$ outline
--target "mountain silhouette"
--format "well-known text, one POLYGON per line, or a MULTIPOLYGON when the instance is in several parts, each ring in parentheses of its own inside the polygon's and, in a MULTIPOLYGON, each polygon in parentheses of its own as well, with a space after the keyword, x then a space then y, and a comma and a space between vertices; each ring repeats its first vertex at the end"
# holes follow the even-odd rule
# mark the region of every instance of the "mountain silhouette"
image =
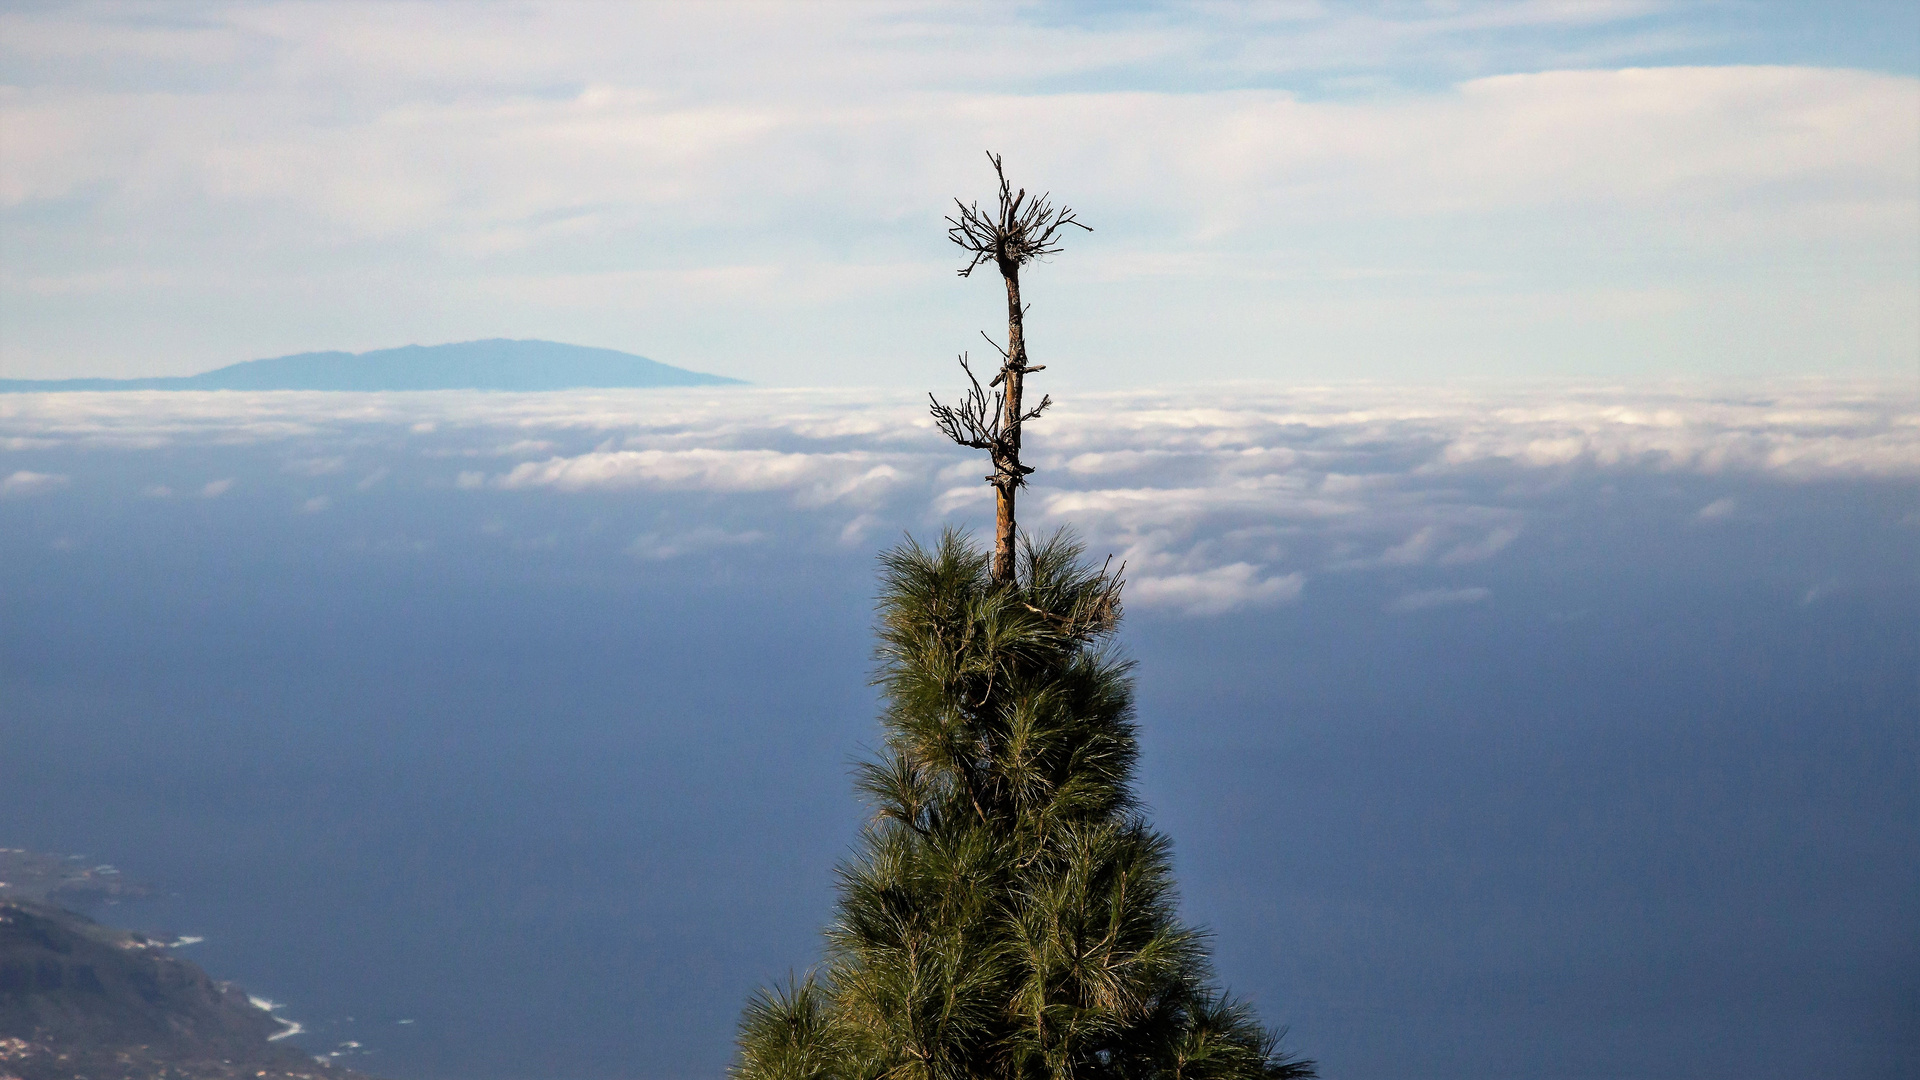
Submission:
POLYGON ((686 370, 620 351, 535 340, 493 339, 431 346, 411 345, 356 354, 336 351, 314 352, 243 362, 192 376, 121 379, 93 378, 42 380, 0 380, 0 392, 155 390, 296 390, 351 391, 472 390, 536 391, 584 388, 640 388, 742 385, 741 380, 686 370))

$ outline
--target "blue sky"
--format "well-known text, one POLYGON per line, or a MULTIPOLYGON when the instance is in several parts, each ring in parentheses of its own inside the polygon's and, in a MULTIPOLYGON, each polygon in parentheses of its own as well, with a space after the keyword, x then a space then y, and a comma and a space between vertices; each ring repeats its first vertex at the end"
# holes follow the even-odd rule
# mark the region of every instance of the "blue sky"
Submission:
POLYGON ((1201 379, 1738 376, 1840 372, 1912 376, 1920 354, 1920 33, 1911 5, 1575 3, 1342 5, 311 5, 31 6, 0 13, 0 377, 182 374, 259 356, 506 336, 603 345, 773 385, 937 385, 996 308, 992 282, 954 280, 940 220, 947 198, 989 194, 982 149, 1004 151, 1016 181, 1053 189, 1099 230, 1029 277, 1034 350, 1067 385, 1122 387, 1201 379))

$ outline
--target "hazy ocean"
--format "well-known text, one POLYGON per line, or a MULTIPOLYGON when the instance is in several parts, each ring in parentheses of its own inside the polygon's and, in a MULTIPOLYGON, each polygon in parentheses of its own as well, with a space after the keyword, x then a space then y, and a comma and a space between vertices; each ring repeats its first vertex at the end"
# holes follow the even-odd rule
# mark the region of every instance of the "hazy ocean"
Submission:
MULTIPOLYGON (((732 390, 475 394, 138 393, 4 396, 0 412, 0 845, 82 853, 162 886, 166 898, 96 910, 108 922, 205 936, 186 955, 285 1007, 305 1046, 397 1080, 585 1080, 719 1076, 747 993, 816 959, 833 877, 861 819, 847 763, 876 737, 868 632, 875 552, 905 534, 991 520, 983 464, 939 442, 912 393, 732 390)), ((1920 1073, 1920 400, 1911 384, 1804 382, 1731 386, 1229 387, 1171 393, 1075 394, 1028 435, 1040 470, 1023 507, 1032 527, 1076 526, 1096 555, 1128 560, 1127 648, 1137 660, 1145 800, 1175 842, 1188 915, 1210 926, 1222 975, 1333 1079, 1902 1077, 1920 1073)))

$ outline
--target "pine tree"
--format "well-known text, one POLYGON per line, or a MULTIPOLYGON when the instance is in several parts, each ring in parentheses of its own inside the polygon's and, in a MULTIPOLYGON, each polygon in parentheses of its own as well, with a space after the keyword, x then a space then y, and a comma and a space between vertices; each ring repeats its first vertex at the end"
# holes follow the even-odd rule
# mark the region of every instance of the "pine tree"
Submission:
MULTIPOLYGON (((1179 921, 1168 838, 1149 827, 1132 791, 1137 747, 1129 663, 1113 644, 1120 616, 1121 576, 1090 563, 1069 533, 1011 548, 999 529, 991 554, 951 530, 931 550, 909 540, 882 555, 876 681, 884 693, 884 749, 859 767, 858 784, 875 810, 853 857, 839 868, 839 906, 819 969, 755 996, 742 1016, 735 1080, 1290 1080, 1314 1075, 1312 1063, 1287 1057, 1247 1006, 1214 987, 1201 933, 1179 921)), ((1028 472, 1018 461, 1018 382, 1009 379, 1012 407, 974 387, 976 432, 993 457, 1003 526, 1011 524, 1011 493, 1028 472)), ((1008 276, 1012 339, 1003 356, 1016 375, 1026 372, 1017 282, 1008 276)), ((994 221, 1019 227, 1024 194, 1011 194, 1001 174, 1001 212, 994 221)), ((1043 195, 1037 219, 1059 225, 1043 195)))

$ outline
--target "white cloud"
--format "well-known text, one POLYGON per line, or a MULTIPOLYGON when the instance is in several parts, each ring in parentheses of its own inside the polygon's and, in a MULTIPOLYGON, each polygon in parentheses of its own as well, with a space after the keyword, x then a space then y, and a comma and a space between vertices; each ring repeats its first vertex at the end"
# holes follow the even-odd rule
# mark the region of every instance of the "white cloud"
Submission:
POLYGON ((885 524, 878 515, 871 513, 862 513, 849 520, 841 529, 838 536, 838 541, 842 547, 851 547, 861 544, 878 528, 885 524))
POLYGON ((1133 381, 1191 374, 1453 370, 1500 361, 1511 371, 1615 370, 1638 351, 1649 368, 1828 370, 1835 359, 1890 371, 1912 358, 1912 245, 1920 234, 1920 79, 1871 72, 1776 66, 1674 67, 1645 34, 1592 46, 1593 33, 1645 13, 1633 5, 1479 5, 1359 11, 1320 6, 1281 18, 1207 5, 1061 22, 1030 6, 916 5, 418 5, 230 5, 199 11, 195 25, 161 25, 128 9, 68 7, 4 13, 10 76, 0 94, 0 203, 8 206, 0 297, 12 297, 0 368, 10 374, 175 370, 311 347, 367 347, 498 334, 585 338, 770 381, 917 381, 948 345, 961 348, 989 290, 956 291, 938 237, 949 195, 984 191, 979 148, 1003 148, 1021 177, 1070 197, 1099 228, 1043 279, 1050 349, 1133 381), (1384 93, 1329 94, 1331 75, 1374 80, 1384 93), (192 318, 240 299, 258 318, 192 318), (1538 34, 1568 27, 1582 35, 1543 48, 1538 34))
POLYGON ((754 530, 731 531, 711 526, 701 526, 676 533, 651 532, 637 537, 627 549, 634 555, 647 560, 662 561, 693 553, 708 551, 718 548, 745 546, 763 543, 767 538, 765 533, 754 530))
MULTIPOLYGON (((1559 498, 1632 482, 1701 493, 1674 511, 1708 519, 1764 499, 1766 486, 1862 479, 1909 488, 1920 481, 1920 395, 1903 381, 1791 381, 1732 384, 1384 386, 1241 383, 1152 392, 1072 393, 1027 432, 1028 458, 1040 468, 1020 500, 1021 523, 1038 532, 1071 525, 1096 552, 1128 563, 1133 604, 1197 616, 1291 601, 1311 577, 1464 566, 1498 557, 1538 523, 1551 538, 1559 498)), ((870 544, 908 530, 921 536, 949 521, 983 528, 993 514, 981 456, 946 445, 926 421, 924 397, 887 391, 749 389, 715 391, 583 391, 548 394, 57 394, 0 398, 0 438, 35 442, 33 453, 132 454, 168 449, 125 470, 172 492, 228 490, 164 470, 177 450, 193 461, 224 448, 249 447, 275 470, 287 459, 340 453, 372 470, 385 500, 455 486, 477 514, 523 546, 561 542, 549 523, 506 525, 570 499, 663 514, 633 545, 635 556, 655 559, 753 544, 818 547, 870 544), (444 462, 484 460, 515 442, 541 446, 544 457, 449 475, 444 462)), ((1485 597, 1446 579, 1395 602, 1395 611, 1485 597)))
POLYGON ((303 501, 300 507, 300 512, 310 514, 322 512, 331 508, 332 502, 330 497, 322 495, 312 497, 303 501))
POLYGON ((1489 589, 1482 587, 1442 588, 1415 591, 1400 596, 1386 605, 1386 611, 1404 613, 1439 607, 1480 603, 1488 599, 1491 594, 1489 589))
POLYGON ((768 450, 694 450, 599 451, 587 454, 524 463, 495 479, 497 486, 507 489, 545 487, 571 492, 645 487, 740 492, 793 491, 805 506, 841 501, 870 501, 906 479, 902 468, 866 453, 784 453, 768 450))
POLYGON ((1841 590, 1840 582, 1829 581, 1810 586, 1802 595, 1800 602, 1802 606, 1808 606, 1818 602, 1841 590))
POLYGON ((344 469, 346 461, 345 456, 335 456, 295 459, 287 462, 283 467, 284 471, 303 476, 315 477, 337 473, 344 469))
POLYGON ((1383 552, 1380 558, 1381 563, 1387 565, 1407 565, 1425 562, 1429 557, 1435 541, 1435 527, 1425 526, 1410 536, 1403 542, 1383 552))
POLYGON ((224 478, 211 481, 203 485, 199 490, 199 495, 203 498, 211 499, 219 497, 230 491, 235 482, 233 478, 224 478))
POLYGON ((0 497, 19 497, 40 494, 66 485, 69 479, 66 475, 44 473, 25 470, 18 470, 0 480, 0 497))
POLYGON ((1683 391, 1654 409, 1608 404, 1589 393, 1545 408, 1514 407, 1487 423, 1463 417, 1439 461, 1450 467, 1497 461, 1532 467, 1643 467, 1694 472, 1765 472, 1786 475, 1909 475, 1920 470, 1920 442, 1904 430, 1911 393, 1893 392, 1873 429, 1860 428, 1863 402, 1855 402, 1840 424, 1850 430, 1834 431, 1834 416, 1783 410, 1702 394, 1689 401, 1683 391))
POLYGON ((1713 501, 1700 508, 1695 515, 1697 520, 1705 522, 1719 520, 1729 517, 1735 512, 1738 506, 1738 500, 1732 497, 1724 497, 1713 501))
POLYGON ((1129 602, 1142 607, 1167 607, 1192 615, 1215 615, 1238 609, 1268 607, 1296 600, 1302 591, 1306 577, 1297 571, 1281 576, 1262 577, 1262 568, 1241 561, 1203 571, 1162 576, 1141 576, 1130 580, 1127 592, 1129 602))
POLYGON ((1492 530, 1481 540, 1456 546, 1437 561, 1444 566, 1481 561, 1491 557, 1503 550, 1521 533, 1517 526, 1502 526, 1492 530))

